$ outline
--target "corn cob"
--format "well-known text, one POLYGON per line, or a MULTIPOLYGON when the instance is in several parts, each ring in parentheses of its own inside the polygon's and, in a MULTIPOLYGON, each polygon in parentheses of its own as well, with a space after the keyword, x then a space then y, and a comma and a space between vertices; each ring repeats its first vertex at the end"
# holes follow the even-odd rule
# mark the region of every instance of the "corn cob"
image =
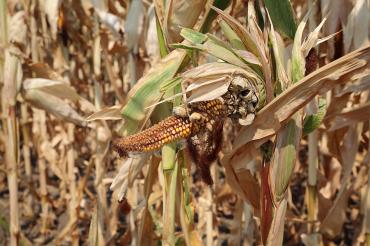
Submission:
POLYGON ((115 141, 113 145, 116 151, 122 156, 126 156, 132 152, 146 152, 155 150, 161 148, 163 145, 182 138, 187 138, 190 134, 192 127, 192 125, 188 118, 184 118, 177 116, 170 116, 157 124, 137 134, 129 136, 125 138, 121 138, 115 141))
POLYGON ((190 118, 187 116, 178 116, 176 115, 168 117, 157 124, 139 133, 124 138, 120 138, 112 143, 116 151, 122 156, 127 156, 129 153, 153 151, 159 149, 164 145, 171 142, 188 137, 197 133, 201 129, 205 127, 212 127, 211 121, 213 122, 215 118, 222 118, 226 117, 226 108, 220 99, 209 101, 196 103, 190 106, 190 112, 192 112, 190 118))

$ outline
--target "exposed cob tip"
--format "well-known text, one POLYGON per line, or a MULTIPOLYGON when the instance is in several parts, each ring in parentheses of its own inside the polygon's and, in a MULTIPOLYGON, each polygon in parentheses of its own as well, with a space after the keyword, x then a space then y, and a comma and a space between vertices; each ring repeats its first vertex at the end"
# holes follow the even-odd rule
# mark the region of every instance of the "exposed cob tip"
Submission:
POLYGON ((124 148, 121 143, 124 141, 123 138, 121 138, 113 140, 112 144, 113 148, 113 150, 117 152, 118 153, 120 157, 125 158, 123 157, 128 157, 128 153, 127 152, 124 148))

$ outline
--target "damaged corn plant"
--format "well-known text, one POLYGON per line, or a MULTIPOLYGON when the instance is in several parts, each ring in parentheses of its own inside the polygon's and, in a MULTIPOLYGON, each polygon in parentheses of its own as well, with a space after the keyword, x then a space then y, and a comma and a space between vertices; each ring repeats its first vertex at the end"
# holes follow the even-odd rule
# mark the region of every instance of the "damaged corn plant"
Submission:
POLYGON ((370 63, 369 28, 369 6, 365 0, 299 1, 275 0, 233 1, 218 0, 210 1, 146 1, 32 0, 28 1, 0 0, 0 87, 1 91, 0 156, 0 206, 0 243, 15 245, 53 244, 130 245, 286 245, 370 244, 370 135, 369 130, 370 108, 370 63))
POLYGON ((256 112, 259 107, 259 96, 261 99, 264 90, 262 83, 259 90, 254 77, 247 77, 241 68, 237 74, 238 67, 225 63, 210 63, 199 67, 182 75, 191 82, 191 86, 187 87, 192 92, 192 96, 185 100, 186 105, 173 108, 173 115, 163 120, 157 124, 137 134, 122 138, 115 141, 113 145, 120 156, 127 157, 128 153, 143 152, 158 150, 166 144, 181 139, 188 139, 187 146, 194 162, 198 166, 204 181, 210 185, 213 183, 210 174, 209 166, 216 159, 222 143, 222 132, 225 119, 230 118, 237 124, 246 125, 250 125, 253 121, 256 112), (217 72, 213 74, 209 70, 216 70, 217 72), (211 93, 208 96, 205 92, 211 93), (207 83, 211 88, 207 88, 207 83))
MULTIPOLYGON (((174 220, 172 208, 176 207, 178 213, 186 213, 181 221, 182 232, 175 241, 164 231, 162 235, 164 242, 173 243, 183 237, 188 245, 199 244, 194 240, 194 235, 185 228, 193 227, 193 209, 189 208, 191 200, 181 201, 188 196, 188 174, 191 168, 185 160, 194 164, 204 183, 208 185, 214 184, 210 169, 222 150, 222 133, 225 122, 235 127, 237 136, 234 140, 230 152, 224 152, 220 161, 225 170, 227 184, 246 202, 253 206, 254 214, 260 218, 260 242, 265 245, 283 245, 284 224, 288 201, 288 185, 293 173, 303 133, 308 134, 316 129, 323 119, 323 113, 319 112, 310 115, 305 108, 309 103, 315 108, 319 107, 318 97, 336 86, 341 77, 351 77, 356 74, 360 79, 369 76, 368 67, 369 46, 357 50, 318 70, 318 54, 315 46, 332 38, 335 34, 319 39, 319 32, 325 22, 325 18, 310 32, 304 33, 309 13, 302 20, 295 30, 290 30, 294 35, 291 50, 287 53, 281 37, 275 30, 267 9, 264 16, 263 30, 257 22, 255 5, 251 1, 248 5, 247 25, 243 26, 231 16, 215 7, 210 8, 219 15, 217 23, 220 29, 221 37, 210 33, 205 34, 188 28, 183 28, 180 34, 185 41, 168 45, 177 52, 184 51, 196 66, 172 78, 162 81, 157 105, 172 103, 172 115, 152 126, 138 133, 117 139, 113 143, 114 148, 122 157, 127 157, 131 154, 157 151, 162 153, 161 162, 165 183, 163 225, 175 227, 176 222, 166 223, 168 217, 174 220), (198 59, 204 54, 214 61, 198 65, 198 59), (185 147, 180 143, 185 139, 185 147), (181 97, 181 101, 173 98, 181 97)), ((314 224, 310 228, 310 236, 315 243, 319 243, 321 239, 317 235, 319 227, 314 224)), ((126 105, 121 112, 124 119, 129 116, 130 105, 126 105)), ((143 105, 142 110, 149 107, 154 105, 143 105)), ((207 238, 207 242, 213 244, 213 239, 207 238)), ((354 82, 357 78, 344 83, 354 82)), ((308 196, 316 196, 309 192, 308 196)))

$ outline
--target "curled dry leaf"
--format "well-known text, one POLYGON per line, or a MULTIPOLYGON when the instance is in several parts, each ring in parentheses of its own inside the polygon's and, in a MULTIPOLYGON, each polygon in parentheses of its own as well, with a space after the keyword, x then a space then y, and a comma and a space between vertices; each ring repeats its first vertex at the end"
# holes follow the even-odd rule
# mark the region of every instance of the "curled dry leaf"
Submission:
POLYGON ((67 99, 75 103, 79 103, 81 110, 86 113, 90 113, 96 111, 95 106, 87 100, 79 95, 73 87, 69 83, 65 82, 64 78, 52 69, 45 63, 34 63, 30 60, 26 60, 23 64, 24 74, 25 72, 25 77, 36 77, 34 78, 29 78, 24 80, 22 84, 22 88, 24 91, 34 89, 41 90, 52 95, 62 99, 67 99))
POLYGON ((57 97, 61 99, 67 99, 72 101, 73 102, 77 102, 80 98, 80 97, 77 93, 74 88, 73 88, 68 84, 62 81, 51 80, 47 79, 39 78, 35 78, 33 79, 28 79, 24 80, 23 84, 23 88, 26 92, 30 90, 40 90, 53 96, 57 97))
POLYGON ((228 156, 224 157, 221 162, 225 169, 226 178, 228 183, 232 188, 243 200, 248 202, 257 210, 259 210, 260 204, 260 186, 258 181, 255 175, 256 173, 257 160, 258 153, 256 153, 256 149, 250 149, 242 148, 235 154, 233 162, 229 162, 228 156))
POLYGON ((205 101, 212 100, 221 96, 225 94, 227 91, 231 82, 231 78, 227 76, 221 76, 221 77, 209 80, 210 79, 206 79, 204 80, 200 79, 195 83, 191 84, 187 89, 187 91, 192 91, 192 92, 189 98, 187 98, 187 103, 192 103, 201 101, 205 101), (203 85, 199 86, 199 85, 200 82, 203 85), (200 87, 197 88, 193 88, 196 87, 198 86, 200 87))
POLYGON ((308 57, 307 56, 310 50, 318 44, 319 39, 319 35, 320 31, 326 20, 326 18, 324 18, 321 22, 309 35, 302 45, 302 52, 304 57, 308 57))
POLYGON ((64 120, 81 126, 85 126, 86 124, 83 117, 76 112, 68 103, 58 97, 37 89, 31 89, 24 92, 23 95, 24 99, 33 106, 42 109, 51 114, 64 120))
POLYGON ((220 62, 215 62, 213 63, 207 63, 188 71, 182 75, 184 83, 186 93, 190 93, 190 97, 187 99, 187 103, 202 101, 212 100, 217 98, 226 93, 233 77, 240 75, 254 82, 254 84, 261 85, 263 84, 259 77, 253 72, 251 70, 243 69, 237 66, 231 64, 220 62))
POLYGON ((144 165, 149 159, 150 155, 146 154, 142 154, 137 156, 125 159, 120 168, 118 173, 114 179, 110 187, 110 189, 116 192, 119 201, 120 200, 121 201, 126 195, 128 187, 132 185, 132 183, 137 176, 141 171, 144 165))

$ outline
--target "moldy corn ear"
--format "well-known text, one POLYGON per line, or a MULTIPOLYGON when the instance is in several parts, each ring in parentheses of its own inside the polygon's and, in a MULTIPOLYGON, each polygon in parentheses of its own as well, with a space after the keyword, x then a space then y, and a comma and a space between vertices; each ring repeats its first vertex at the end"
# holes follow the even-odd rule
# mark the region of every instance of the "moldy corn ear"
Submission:
POLYGON ((203 181, 210 185, 213 183, 209 168, 212 162, 216 159, 218 154, 221 149, 223 123, 227 117, 244 120, 244 118, 248 119, 248 116, 254 115, 258 104, 258 100, 253 87, 249 86, 248 81, 240 80, 235 81, 231 81, 231 85, 226 93, 221 97, 212 100, 189 103, 186 108, 180 107, 174 110, 174 115, 165 119, 157 124, 137 134, 116 140, 113 144, 116 151, 122 156, 126 156, 130 153, 135 152, 146 152, 156 150, 162 147, 163 145, 182 138, 187 139, 189 153, 201 174, 203 181))
POLYGON ((194 119, 190 120, 188 116, 182 116, 176 115, 168 117, 157 124, 139 133, 123 138, 118 139, 113 142, 113 146, 120 156, 126 156, 130 153, 135 152, 146 152, 156 150, 160 148, 165 144, 172 142, 176 140, 186 138, 197 133, 200 129, 204 128, 209 121, 214 117, 218 118, 219 117, 223 118, 226 117, 226 108, 221 100, 216 99, 206 102, 201 102, 190 105, 190 112, 195 113, 199 115, 199 119, 194 119))
POLYGON ((192 125, 187 117, 183 118, 178 116, 170 116, 157 124, 137 134, 133 135, 123 138, 117 139, 113 144, 114 149, 118 152, 120 156, 127 156, 128 153, 133 152, 143 152, 152 151, 158 149, 163 146, 163 145, 182 138, 186 138, 191 134, 192 125))

